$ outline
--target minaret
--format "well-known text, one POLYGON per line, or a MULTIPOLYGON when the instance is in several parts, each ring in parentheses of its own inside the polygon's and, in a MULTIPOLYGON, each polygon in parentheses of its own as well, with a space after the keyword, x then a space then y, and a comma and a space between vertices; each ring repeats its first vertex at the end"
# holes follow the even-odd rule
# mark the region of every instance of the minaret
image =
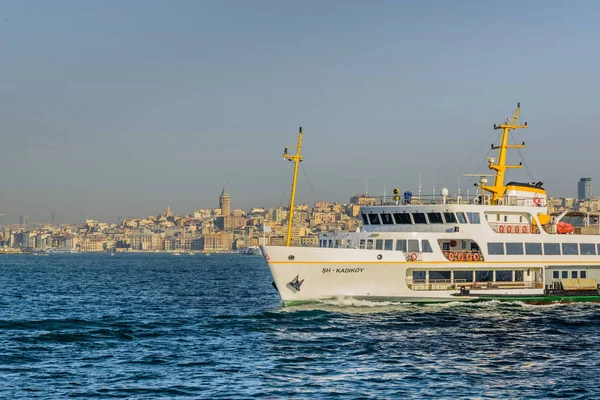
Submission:
POLYGON ((226 190, 226 186, 225 183, 221 194, 219 198, 219 202, 221 211, 221 215, 223 215, 227 216, 231 214, 230 203, 230 197, 227 192, 226 190))

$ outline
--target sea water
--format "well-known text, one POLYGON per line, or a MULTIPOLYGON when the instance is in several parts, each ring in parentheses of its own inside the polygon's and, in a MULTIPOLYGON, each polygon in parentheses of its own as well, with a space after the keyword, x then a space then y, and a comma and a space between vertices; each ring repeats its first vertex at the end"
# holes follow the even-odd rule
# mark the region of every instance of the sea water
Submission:
POLYGON ((38 257, 24 255, 0 256, 0 397, 13 399, 52 398, 263 398, 464 398, 600 398, 600 305, 582 303, 539 306, 494 302, 471 304, 412 305, 399 303, 376 303, 343 299, 284 309, 272 285, 268 268, 261 257, 236 255, 183 255, 177 257, 167 254, 69 254, 38 257))

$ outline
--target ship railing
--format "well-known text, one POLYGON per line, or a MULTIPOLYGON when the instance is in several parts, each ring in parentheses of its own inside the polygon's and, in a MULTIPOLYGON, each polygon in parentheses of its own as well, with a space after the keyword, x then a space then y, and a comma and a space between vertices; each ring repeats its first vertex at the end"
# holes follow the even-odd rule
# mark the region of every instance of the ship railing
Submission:
POLYGON ((480 250, 445 250, 441 253, 450 261, 455 262, 480 262, 484 261, 484 256, 480 250))
POLYGON ((406 280, 409 289, 417 291, 458 290, 494 290, 517 289, 530 289, 543 288, 543 285, 541 281, 513 281, 503 282, 499 281, 479 282, 466 281, 465 279, 414 279, 407 275, 406 280))
MULTIPOLYGON (((402 196, 397 197, 393 196, 371 196, 371 204, 360 204, 365 206, 374 205, 390 206, 397 205, 431 205, 454 204, 488 205, 492 205, 490 196, 483 197, 479 196, 459 196, 451 194, 445 197, 438 195, 429 195, 413 196, 409 199, 402 196)), ((499 200, 499 205, 507 206, 530 207, 538 206, 543 207, 547 204, 545 199, 537 200, 531 197, 506 196, 499 200), (539 204, 534 203, 538 200, 539 204)))

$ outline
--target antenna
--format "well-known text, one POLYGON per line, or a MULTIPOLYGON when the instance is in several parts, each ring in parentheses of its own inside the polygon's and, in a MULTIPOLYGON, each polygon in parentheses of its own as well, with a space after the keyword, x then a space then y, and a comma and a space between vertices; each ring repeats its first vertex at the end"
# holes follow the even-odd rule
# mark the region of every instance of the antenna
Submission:
POLYGON ((418 186, 418 190, 419 200, 421 197, 421 191, 422 187, 421 182, 421 172, 419 172, 418 186))

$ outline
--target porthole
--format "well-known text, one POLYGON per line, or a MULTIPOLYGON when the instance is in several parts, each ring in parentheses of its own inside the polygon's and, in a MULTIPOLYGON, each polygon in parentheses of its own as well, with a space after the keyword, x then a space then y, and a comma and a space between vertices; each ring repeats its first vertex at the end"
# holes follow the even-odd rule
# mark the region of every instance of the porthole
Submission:
POLYGON ((382 259, 382 255, 380 254, 378 254, 377 257, 378 260, 381 260, 382 259))
POLYGON ((287 259, 291 261, 294 260, 295 256, 294 258, 294 255, 290 255, 287 257, 289 258, 287 259))

